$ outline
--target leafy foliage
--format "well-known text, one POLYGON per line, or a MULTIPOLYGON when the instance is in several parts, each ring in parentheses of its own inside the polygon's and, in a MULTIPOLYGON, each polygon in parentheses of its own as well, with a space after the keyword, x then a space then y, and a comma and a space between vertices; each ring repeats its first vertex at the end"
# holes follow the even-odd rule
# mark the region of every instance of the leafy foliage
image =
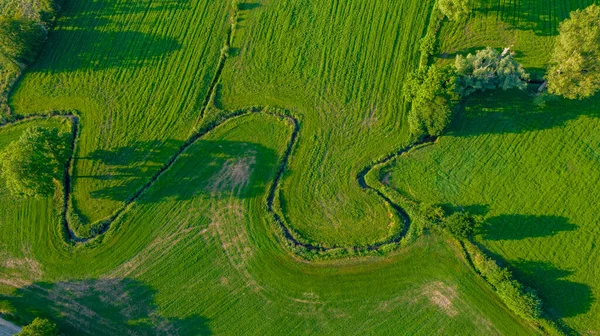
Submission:
POLYGON ((471 10, 468 3, 469 0, 439 0, 439 7, 441 12, 447 17, 451 20, 456 21, 464 19, 470 14, 471 10))
POLYGON ((457 92, 462 96, 467 96, 477 91, 493 90, 499 88, 506 90, 513 88, 526 89, 526 81, 529 77, 522 66, 514 59, 513 54, 506 49, 501 53, 497 50, 489 47, 482 50, 478 50, 475 55, 469 54, 465 57, 458 54, 455 61, 455 66, 457 78, 456 83, 457 92))
POLYGON ((408 76, 404 91, 404 95, 408 100, 412 101, 411 111, 409 113, 408 120, 411 132, 415 136, 421 136, 426 135, 437 136, 441 135, 451 120, 452 114, 452 101, 455 97, 454 92, 452 69, 449 67, 440 67, 434 65, 420 69, 408 76))
POLYGON ((35 197, 49 196, 54 192, 54 180, 60 180, 67 154, 68 134, 59 132, 56 128, 31 127, 27 129, 17 141, 10 143, 0 155, 1 172, 6 182, 7 187, 14 196, 35 197))
POLYGON ((472 260, 475 267, 481 274, 494 288, 505 304, 518 315, 525 319, 532 320, 539 319, 542 315, 542 301, 534 290, 524 286, 519 282, 514 279, 512 273, 506 268, 499 266, 496 261, 485 255, 477 248, 468 242, 466 246, 472 256, 472 260))
POLYGON ((445 216, 445 212, 440 206, 429 203, 424 202, 419 204, 419 212, 425 220, 434 224, 438 224, 442 222, 445 216))
POLYGON ((23 328, 17 335, 20 336, 54 336, 59 335, 59 331, 56 325, 47 319, 39 318, 39 317, 34 319, 31 323, 23 328))
POLYGON ((471 237, 474 233, 480 222, 477 218, 465 212, 455 212, 446 218, 444 225, 445 228, 456 237, 462 239, 467 239, 471 237))
POLYGON ((45 40, 46 32, 43 26, 39 23, 30 19, 24 18, 0 18, 0 52, 4 59, 17 64, 27 64, 33 61, 44 38, 45 40))
POLYGON ((553 58, 553 64, 547 75, 549 92, 571 99, 583 99, 593 95, 600 90, 600 6, 594 4, 583 10, 578 10, 571 13, 571 18, 561 23, 553 58))

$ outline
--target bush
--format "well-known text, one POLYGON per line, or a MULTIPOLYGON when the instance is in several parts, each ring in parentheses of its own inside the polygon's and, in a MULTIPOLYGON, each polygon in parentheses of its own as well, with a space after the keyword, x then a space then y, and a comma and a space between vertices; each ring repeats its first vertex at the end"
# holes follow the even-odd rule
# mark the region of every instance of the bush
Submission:
POLYGON ((55 324, 51 322, 47 319, 43 319, 38 317, 33 320, 30 324, 26 326, 16 335, 19 336, 55 336, 59 334, 58 328, 55 324))
POLYGON ((412 103, 408 118, 409 125, 412 135, 416 137, 421 137, 425 135, 437 136, 441 135, 451 121, 452 115, 452 102, 455 98, 454 79, 453 72, 450 67, 445 67, 441 68, 433 65, 426 68, 421 68, 408 76, 403 92, 406 99, 412 103))
POLYGON ((430 223, 435 224, 443 223, 442 222, 444 218, 445 214, 444 210, 439 206, 428 203, 419 203, 419 212, 423 218, 430 223))
POLYGON ((39 48, 46 36, 45 28, 39 23, 33 20, 25 18, 0 18, 0 53, 5 57, 3 58, 17 64, 22 65, 31 63, 36 56, 39 48))
POLYGON ((512 273, 506 268, 500 266, 492 259, 484 255, 477 247, 466 241, 465 246, 470 256, 474 266, 484 279, 489 282, 507 307, 521 317, 528 320, 535 320, 542 317, 542 301, 534 290, 524 286, 514 279, 512 273))
POLYGON ((432 31, 430 31, 421 39, 420 46, 421 57, 425 59, 429 59, 428 58, 436 53, 436 49, 437 45, 436 36, 432 31))
POLYGON ((462 239, 467 239, 471 237, 480 223, 475 217, 465 212, 456 212, 446 218, 444 222, 444 227, 452 234, 457 238, 462 239))
POLYGON ((528 288, 524 288, 517 280, 508 280, 500 283, 495 287, 498 294, 505 303, 510 308, 518 315, 523 318, 530 320, 534 320, 541 317, 542 309, 542 302, 534 291, 528 288))
POLYGON ((527 85, 526 81, 529 77, 522 66, 514 60, 513 54, 506 49, 501 53, 497 50, 489 47, 482 50, 478 50, 475 55, 469 54, 465 57, 458 54, 455 61, 456 81, 456 88, 457 92, 460 96, 465 97, 477 91, 483 91, 500 88, 504 90, 514 88, 525 89, 527 85))
POLYGON ((50 196, 54 191, 55 181, 61 180, 64 172, 64 167, 68 154, 68 142, 69 134, 61 133, 56 128, 28 127, 18 140, 9 144, 0 155, 0 168, 2 177, 6 180, 7 189, 15 196, 34 197, 50 196))
POLYGON ((451 20, 455 20, 456 21, 464 19, 470 14, 471 10, 468 4, 468 0, 439 0, 438 4, 441 12, 447 17, 451 20))

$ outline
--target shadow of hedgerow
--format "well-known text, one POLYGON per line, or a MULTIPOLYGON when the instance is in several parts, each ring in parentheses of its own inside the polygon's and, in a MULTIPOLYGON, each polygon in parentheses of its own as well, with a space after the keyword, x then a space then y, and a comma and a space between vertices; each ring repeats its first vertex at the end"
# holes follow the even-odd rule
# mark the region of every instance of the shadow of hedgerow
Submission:
POLYGON ((22 323, 27 323, 39 316, 47 318, 55 322, 63 333, 75 335, 124 335, 128 334, 143 335, 210 335, 211 331, 208 325, 208 319, 200 316, 191 316, 183 318, 168 318, 160 315, 159 310, 154 301, 156 290, 138 280, 126 279, 103 279, 61 282, 52 283, 44 282, 35 283, 16 290, 11 296, 0 296, 0 300, 8 303, 22 323))
POLYGON ((450 125, 448 132, 450 136, 465 137, 471 137, 486 134, 503 134, 522 133, 531 131, 549 129, 561 126, 569 121, 574 120, 582 116, 587 116, 596 118, 600 117, 600 94, 586 100, 569 100, 550 96, 546 96, 536 99, 535 93, 528 91, 512 90, 504 91, 494 90, 496 91, 480 92, 476 93, 467 99, 463 105, 459 107, 459 112, 450 125))
POLYGON ((483 233, 483 238, 487 240, 519 240, 527 238, 546 237, 552 236, 564 231, 573 231, 577 229, 577 226, 569 222, 567 218, 558 216, 538 216, 532 215, 508 214, 490 218, 486 220, 482 229, 483 233))
MULTIPOLYGON (((169 174, 172 178, 165 184, 159 180, 148 195, 139 199, 139 202, 158 202, 165 199, 187 200, 198 196, 215 197, 224 197, 233 194, 240 198, 250 198, 262 194, 265 190, 268 181, 266 172, 275 168, 277 161, 277 155, 274 150, 255 143, 245 142, 200 140, 179 157, 169 174)), ((75 175, 75 179, 96 179, 102 187, 90 193, 93 198, 127 201, 136 192, 136 187, 151 179, 157 166, 161 166, 169 159, 163 157, 165 153, 172 153, 180 146, 180 142, 172 141, 151 150, 154 144, 146 143, 138 143, 111 151, 101 150, 95 151, 85 158, 79 158, 100 161, 111 173, 92 176, 75 175)))
POLYGON ((539 36, 554 36, 558 34, 558 29, 560 22, 567 18, 570 12, 578 9, 582 9, 594 3, 594 0, 582 0, 563 3, 567 6, 554 8, 544 0, 511 0, 507 1, 495 0, 483 0, 477 2, 477 6, 473 11, 481 13, 489 17, 495 15, 496 19, 510 24, 515 30, 532 31, 539 36))

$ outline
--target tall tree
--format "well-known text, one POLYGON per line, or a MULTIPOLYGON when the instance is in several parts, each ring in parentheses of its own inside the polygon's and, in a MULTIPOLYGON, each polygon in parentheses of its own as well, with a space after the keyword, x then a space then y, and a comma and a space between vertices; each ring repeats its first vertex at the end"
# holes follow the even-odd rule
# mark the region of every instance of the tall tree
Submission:
POLYGON ((69 134, 61 133, 55 128, 30 127, 26 129, 18 140, 9 144, 0 155, 0 163, 1 173, 5 180, 8 189, 14 196, 35 197, 51 196, 54 191, 55 181, 61 180, 68 153, 68 144, 69 134))
POLYGON ((456 57, 455 66, 457 78, 456 83, 456 87, 459 94, 464 97, 469 95, 477 91, 482 91, 500 88, 504 90, 515 88, 523 89, 526 88, 526 81, 529 77, 522 66, 515 60, 513 55, 507 47, 502 53, 495 49, 489 47, 482 50, 478 50, 475 55, 469 53, 466 57, 459 55, 456 57))
POLYGON ((461 20, 465 18, 470 14, 471 10, 468 3, 468 0, 439 0, 439 7, 441 12, 447 17, 451 20, 456 21, 461 20))
POLYGON ((411 101, 411 110, 409 113, 408 120, 411 134, 417 137, 425 135, 440 136, 451 121, 452 113, 452 101, 456 98, 454 92, 454 81, 453 72, 450 67, 440 67, 433 65, 426 68, 421 68, 414 73, 408 76, 404 91, 404 95, 406 99, 411 101))
POLYGON ((27 64, 32 62, 37 54, 38 49, 45 38, 46 32, 44 27, 39 23, 33 20, 25 18, 0 18, 0 53, 6 58, 18 64, 27 64))
POLYGON ((583 99, 591 96, 600 90, 600 6, 594 4, 585 9, 572 12, 570 18, 561 23, 552 61, 553 63, 549 70, 547 77, 548 83, 548 92, 571 99, 583 99))

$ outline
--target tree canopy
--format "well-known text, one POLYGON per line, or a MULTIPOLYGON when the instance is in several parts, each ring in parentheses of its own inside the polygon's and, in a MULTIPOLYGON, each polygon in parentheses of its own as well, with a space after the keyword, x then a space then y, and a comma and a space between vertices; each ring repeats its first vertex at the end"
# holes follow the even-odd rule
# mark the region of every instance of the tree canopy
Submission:
POLYGON ((470 14, 471 10, 468 3, 469 0, 439 0, 439 7, 441 12, 447 17, 451 20, 455 21, 464 19, 470 14))
POLYGON ((25 18, 5 18, 0 18, 0 52, 6 59, 18 64, 27 64, 33 61, 37 53, 39 47, 45 38, 46 34, 45 28, 39 23, 33 20, 25 18))
POLYGON ((447 217, 444 226, 451 233, 458 238, 465 239, 470 238, 474 234, 476 229, 480 224, 479 220, 475 217, 465 212, 456 212, 451 215, 447 217))
POLYGON ((14 196, 33 197, 40 197, 52 195, 54 191, 55 181, 61 180, 68 151, 68 142, 69 134, 61 133, 55 128, 30 127, 26 129, 19 139, 9 144, 0 155, 1 176, 5 179, 7 188, 14 196))
POLYGON ((43 319, 38 317, 34 319, 31 323, 23 328, 16 336, 55 336, 59 334, 58 328, 55 324, 51 322, 47 319, 43 319))
POLYGON ((455 66, 457 78, 456 87, 460 96, 467 96, 477 91, 482 91, 500 88, 504 90, 513 88, 526 89, 526 81, 529 77, 522 66, 515 60, 513 55, 508 48, 501 53, 495 49, 488 47, 486 49, 478 50, 475 55, 469 53, 466 57, 459 55, 456 57, 455 66))
POLYGON ((600 90, 600 6, 594 4, 583 10, 578 10, 571 13, 571 17, 560 24, 558 36, 553 56, 553 64, 550 68, 547 76, 549 93, 559 95, 571 99, 583 99, 591 96, 600 90))
POLYGON ((452 112, 452 101, 455 97, 454 92, 454 80, 451 67, 440 67, 433 65, 429 67, 421 68, 407 78, 406 84, 404 90, 405 97, 413 103, 408 118, 410 129, 412 134, 417 136, 428 135, 437 136, 441 135, 451 120, 452 112))

